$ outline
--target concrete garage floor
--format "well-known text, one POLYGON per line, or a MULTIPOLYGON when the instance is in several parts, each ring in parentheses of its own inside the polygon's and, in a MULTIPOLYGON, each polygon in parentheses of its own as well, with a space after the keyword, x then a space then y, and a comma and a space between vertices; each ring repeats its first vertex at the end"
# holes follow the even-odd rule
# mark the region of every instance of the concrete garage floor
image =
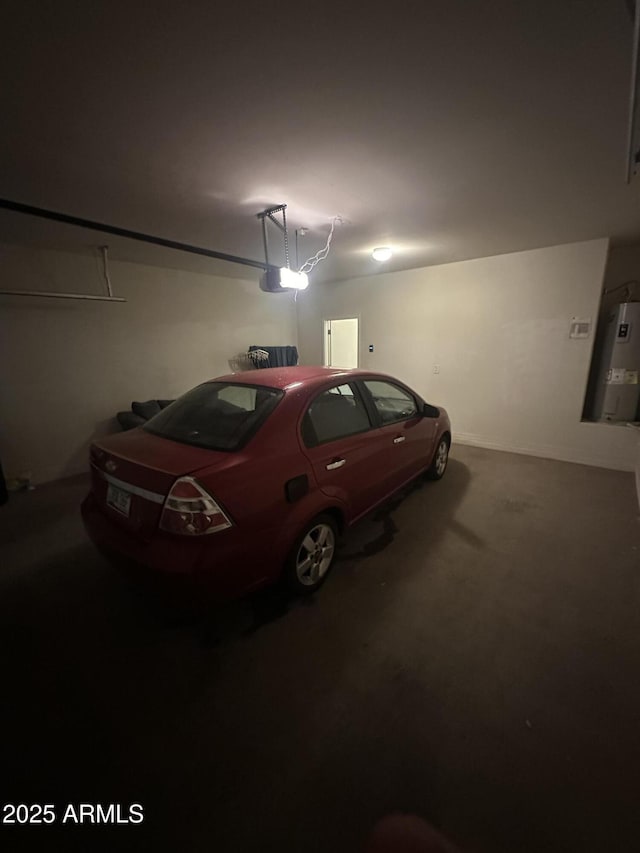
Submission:
POLYGON ((87 483, 83 477, 15 495, 1 511, 0 623, 3 635, 2 776, 5 802, 55 802, 60 817, 67 803, 142 803, 146 819, 141 826, 2 827, 0 842, 8 850, 274 851, 356 853, 378 817, 398 810, 425 816, 470 851, 632 851, 640 846, 640 525, 632 475, 467 447, 455 447, 448 473, 440 484, 421 484, 349 535, 330 581, 311 602, 287 604, 273 594, 230 605, 208 620, 179 612, 109 565, 85 540, 77 509, 87 483))

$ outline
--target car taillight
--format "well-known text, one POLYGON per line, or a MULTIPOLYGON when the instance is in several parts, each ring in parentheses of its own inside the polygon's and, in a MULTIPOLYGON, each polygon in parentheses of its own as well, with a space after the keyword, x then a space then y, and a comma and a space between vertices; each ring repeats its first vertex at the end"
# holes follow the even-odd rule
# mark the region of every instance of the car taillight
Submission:
POLYGON ((165 501, 159 525, 161 529, 175 534, 186 535, 201 535, 216 532, 231 527, 231 522, 210 494, 194 479, 190 477, 180 477, 173 485, 165 501))

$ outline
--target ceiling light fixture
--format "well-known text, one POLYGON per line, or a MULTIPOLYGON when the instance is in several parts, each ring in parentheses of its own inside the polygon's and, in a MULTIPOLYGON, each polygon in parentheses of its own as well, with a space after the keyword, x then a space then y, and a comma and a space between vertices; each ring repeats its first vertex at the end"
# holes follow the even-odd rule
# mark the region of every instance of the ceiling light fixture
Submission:
POLYGON ((383 262, 388 260, 392 257, 393 253, 390 247, 378 247, 373 249, 372 256, 375 260, 379 262, 383 262))

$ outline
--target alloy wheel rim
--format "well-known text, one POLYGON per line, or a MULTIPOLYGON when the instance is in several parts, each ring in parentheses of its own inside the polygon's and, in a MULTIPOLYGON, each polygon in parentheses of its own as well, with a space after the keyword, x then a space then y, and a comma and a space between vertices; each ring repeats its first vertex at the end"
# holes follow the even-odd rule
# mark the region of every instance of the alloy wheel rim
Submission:
POLYGON ((448 448, 446 442, 442 441, 438 449, 436 461, 436 469, 437 473, 441 476, 443 474, 447 464, 448 452, 448 448))
POLYGON ((326 573, 331 563, 335 547, 335 537, 332 529, 328 524, 322 523, 312 528, 305 536, 298 550, 296 557, 296 573, 299 581, 303 584, 308 586, 315 585, 326 573))

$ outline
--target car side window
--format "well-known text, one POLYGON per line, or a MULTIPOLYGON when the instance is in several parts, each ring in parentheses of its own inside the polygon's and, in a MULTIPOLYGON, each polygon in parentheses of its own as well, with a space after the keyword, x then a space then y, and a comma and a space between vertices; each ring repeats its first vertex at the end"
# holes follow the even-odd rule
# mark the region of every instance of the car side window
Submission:
POLYGON ((415 417, 418 413, 416 402, 412 395, 393 383, 377 380, 365 380, 364 384, 371 397, 383 425, 415 417))
POLYGON ((303 419, 302 426, 302 437, 306 446, 310 447, 368 430, 372 426, 366 409, 360 397, 349 384, 343 384, 324 391, 311 402, 303 419))

